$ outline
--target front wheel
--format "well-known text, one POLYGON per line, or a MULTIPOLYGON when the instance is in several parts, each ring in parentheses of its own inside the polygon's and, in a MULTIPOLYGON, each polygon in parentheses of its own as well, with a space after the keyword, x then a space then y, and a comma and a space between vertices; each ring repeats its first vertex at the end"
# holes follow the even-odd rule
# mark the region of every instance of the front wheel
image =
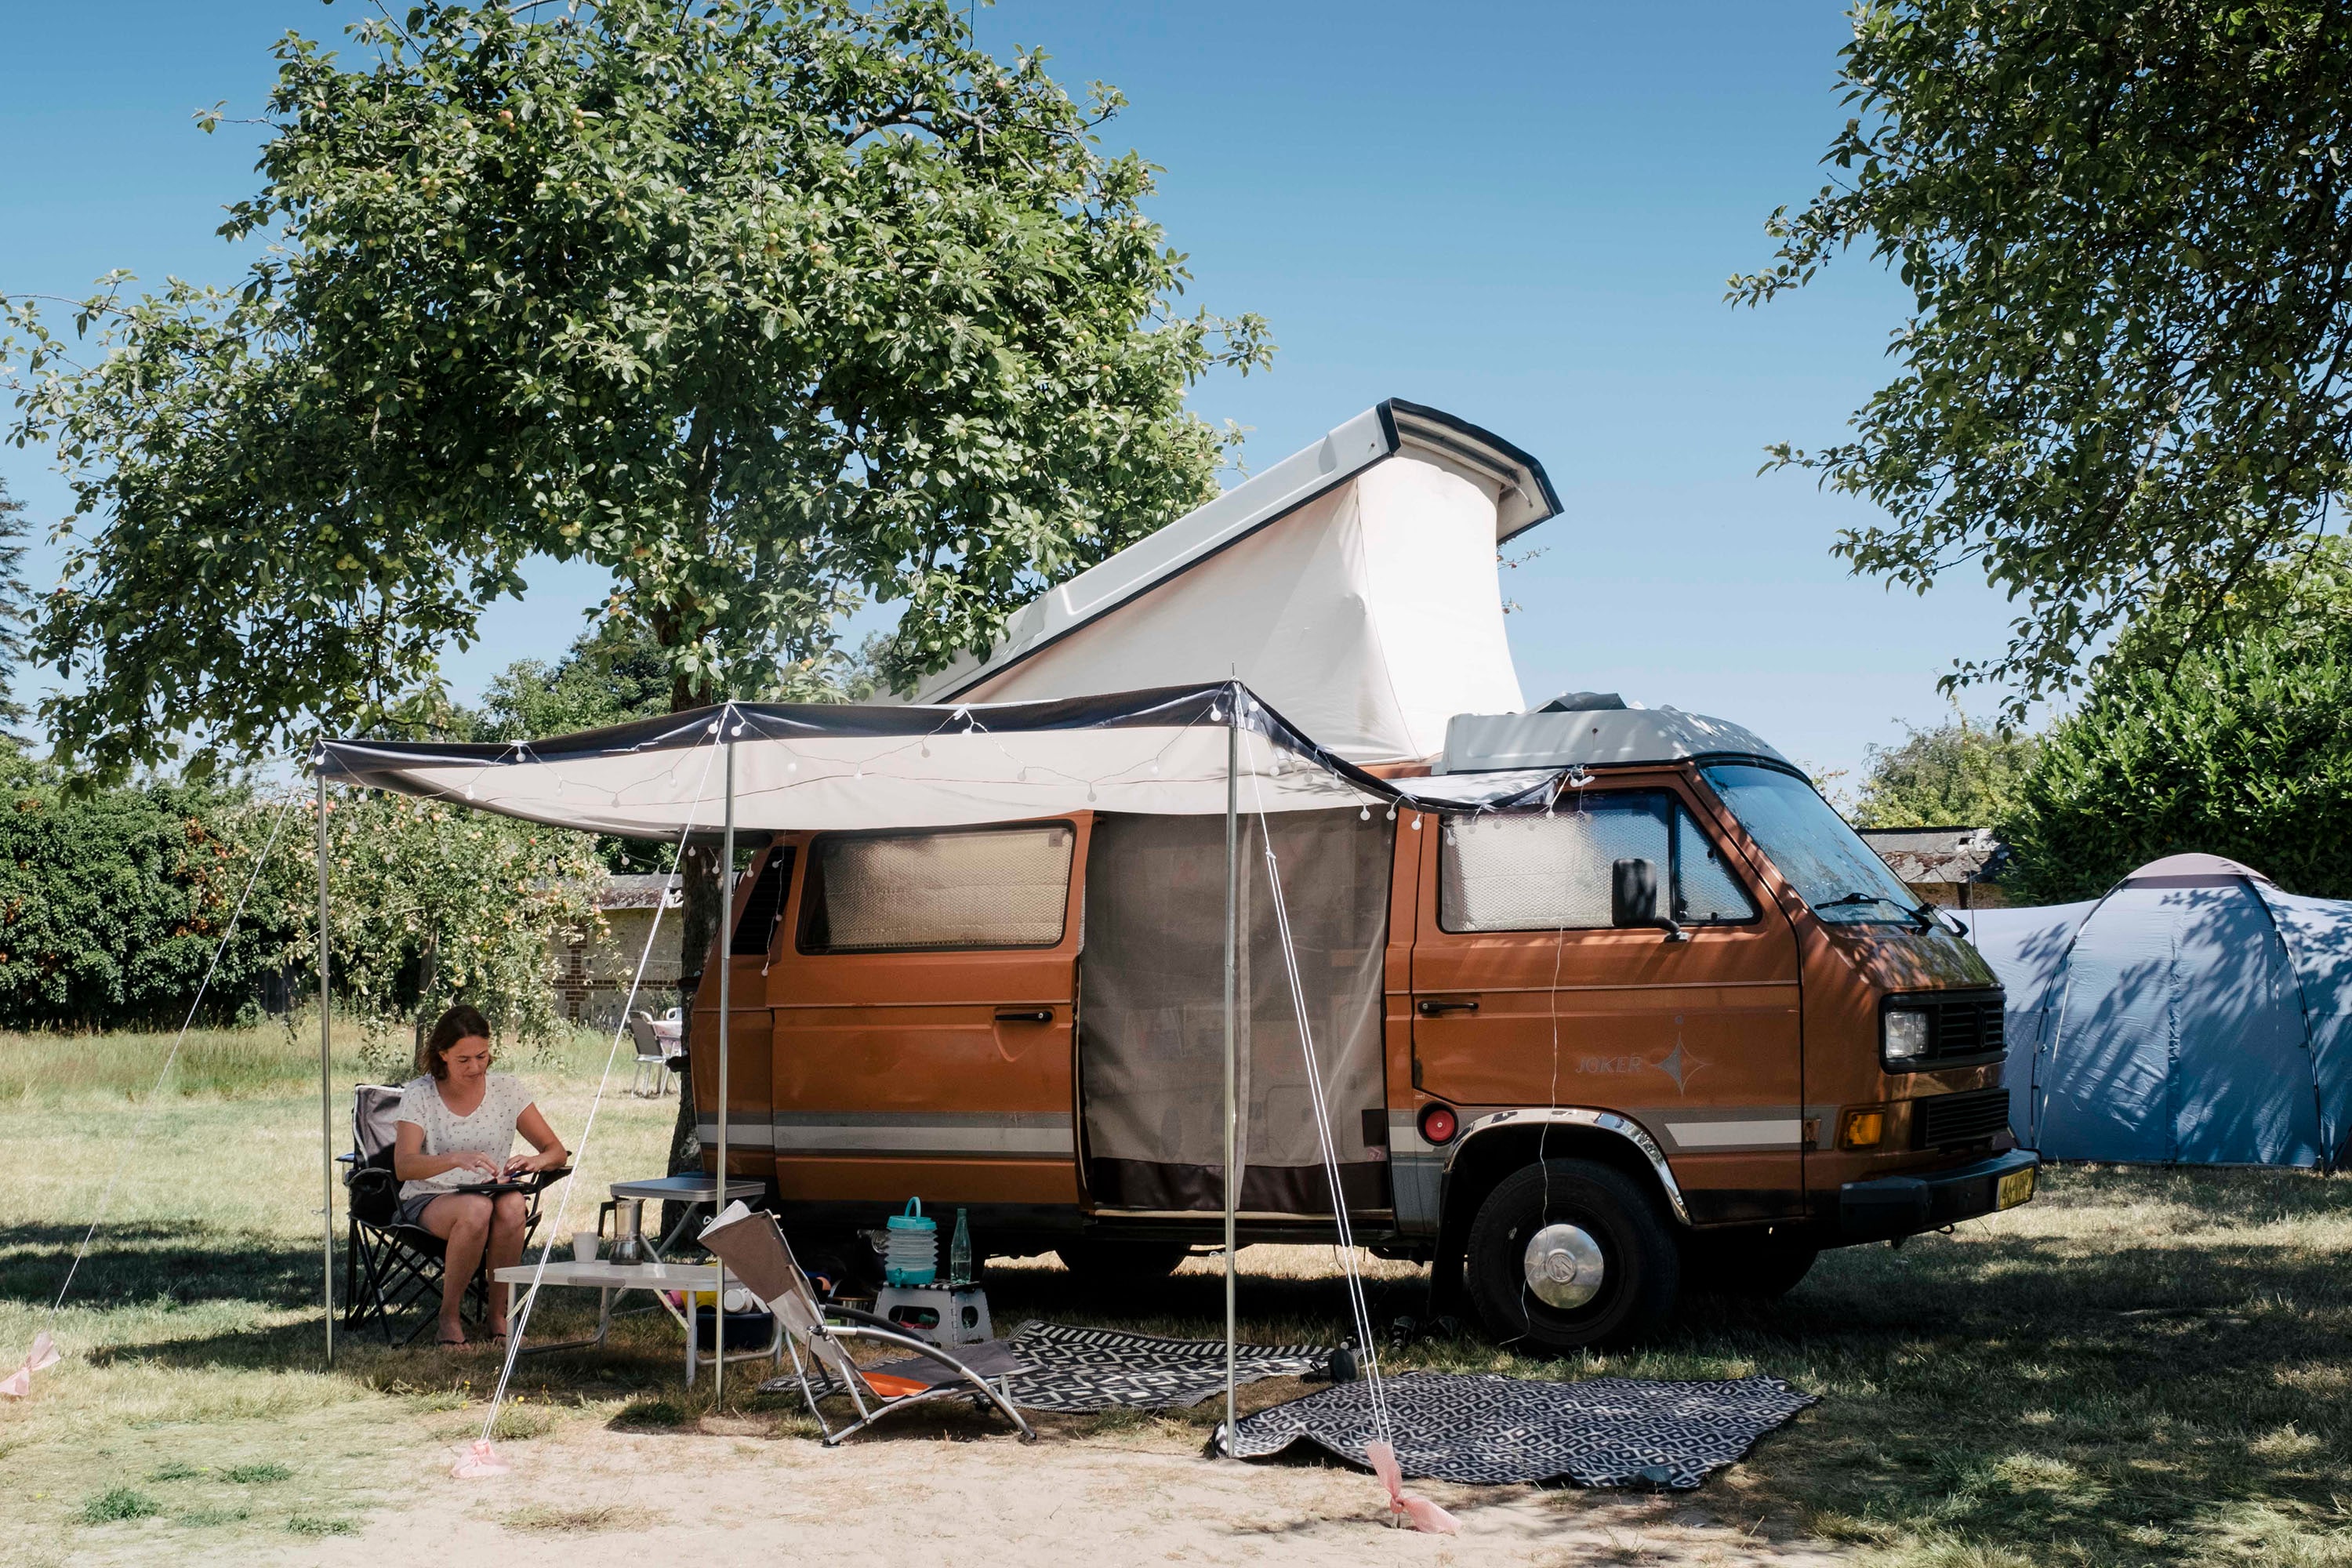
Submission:
POLYGON ((1472 1300, 1490 1336, 1507 1347, 1553 1354, 1638 1338, 1666 1320, 1673 1310, 1679 1284, 1680 1257, 1673 1235, 1654 1196, 1633 1178, 1609 1165, 1563 1158, 1529 1165, 1505 1178, 1482 1203, 1468 1237, 1467 1279, 1472 1300))

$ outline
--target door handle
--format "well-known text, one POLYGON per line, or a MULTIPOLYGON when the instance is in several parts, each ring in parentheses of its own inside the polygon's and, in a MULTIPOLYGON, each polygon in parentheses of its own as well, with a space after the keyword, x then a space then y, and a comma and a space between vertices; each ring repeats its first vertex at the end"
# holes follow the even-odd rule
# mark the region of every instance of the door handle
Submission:
POLYGON ((993 1014, 996 1022, 1011 1022, 1049 1024, 1053 1021, 1054 1014, 1052 1008, 1040 1008, 1029 1009, 1000 1009, 993 1014))
POLYGON ((1477 999, 1426 999, 1417 1002, 1417 1010, 1423 1016, 1435 1016, 1456 1012, 1477 1012, 1480 1005, 1477 999))

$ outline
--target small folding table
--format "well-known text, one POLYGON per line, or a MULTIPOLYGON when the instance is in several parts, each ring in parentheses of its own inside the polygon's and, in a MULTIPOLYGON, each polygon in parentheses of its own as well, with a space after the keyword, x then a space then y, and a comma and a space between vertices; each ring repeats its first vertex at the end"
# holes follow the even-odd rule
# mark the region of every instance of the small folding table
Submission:
MULTIPOLYGON (((550 1260, 542 1265, 521 1264, 498 1269, 493 1277, 499 1284, 528 1287, 536 1279, 541 1286, 599 1289, 600 1300, 598 1325, 593 1336, 575 1341, 529 1347, 535 1352, 602 1346, 607 1341, 614 1295, 632 1289, 652 1291, 660 1307, 685 1328, 685 1376, 689 1387, 697 1378, 703 1360, 692 1309, 693 1292, 717 1293, 721 1270, 715 1265, 550 1260), (684 1310, 669 1297, 677 1291, 686 1304, 684 1310)), ((728 1361, 777 1358, 782 1341, 772 1335, 769 1342, 755 1350, 728 1351, 728 1361)))

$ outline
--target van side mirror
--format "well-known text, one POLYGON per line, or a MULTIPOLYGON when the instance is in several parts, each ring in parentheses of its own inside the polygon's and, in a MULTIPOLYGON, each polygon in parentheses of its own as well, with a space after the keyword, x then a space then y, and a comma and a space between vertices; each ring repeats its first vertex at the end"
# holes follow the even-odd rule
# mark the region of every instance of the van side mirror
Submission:
POLYGON ((1672 941, 1685 940, 1685 934, 1675 921, 1660 912, 1657 864, 1648 858, 1625 858, 1613 861, 1612 882, 1612 925, 1617 928, 1649 928, 1664 930, 1672 941))

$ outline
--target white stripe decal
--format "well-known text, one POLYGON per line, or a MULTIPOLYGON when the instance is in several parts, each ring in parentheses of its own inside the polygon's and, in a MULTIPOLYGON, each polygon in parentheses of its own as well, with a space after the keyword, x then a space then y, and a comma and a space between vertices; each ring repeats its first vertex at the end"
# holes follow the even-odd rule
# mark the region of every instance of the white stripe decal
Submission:
POLYGON ((1754 1145, 1793 1146, 1801 1142, 1803 1123, 1801 1119, 1778 1120, 1667 1123, 1667 1129, 1678 1146, 1692 1149, 1754 1145))
MULTIPOLYGON (((842 1153, 927 1156, 1072 1158, 1075 1152, 1069 1117, 918 1118, 894 1121, 865 1113, 847 1114, 837 1121, 802 1114, 777 1118, 778 1123, 730 1121, 730 1144, 798 1155, 842 1153)), ((717 1125, 714 1120, 699 1123, 697 1135, 705 1145, 716 1144, 717 1125)))
POLYGON ((776 1146, 789 1152, 893 1152, 940 1154, 1070 1156, 1074 1152, 1069 1129, 1008 1127, 946 1126, 917 1123, 894 1126, 790 1126, 776 1129, 776 1146))
MULTIPOLYGON (((730 1152, 738 1148, 772 1148, 773 1132, 764 1121, 735 1120, 730 1117, 729 1127, 730 1152)), ((718 1140, 718 1122, 714 1120, 698 1122, 697 1138, 702 1143, 715 1149, 718 1140)))

